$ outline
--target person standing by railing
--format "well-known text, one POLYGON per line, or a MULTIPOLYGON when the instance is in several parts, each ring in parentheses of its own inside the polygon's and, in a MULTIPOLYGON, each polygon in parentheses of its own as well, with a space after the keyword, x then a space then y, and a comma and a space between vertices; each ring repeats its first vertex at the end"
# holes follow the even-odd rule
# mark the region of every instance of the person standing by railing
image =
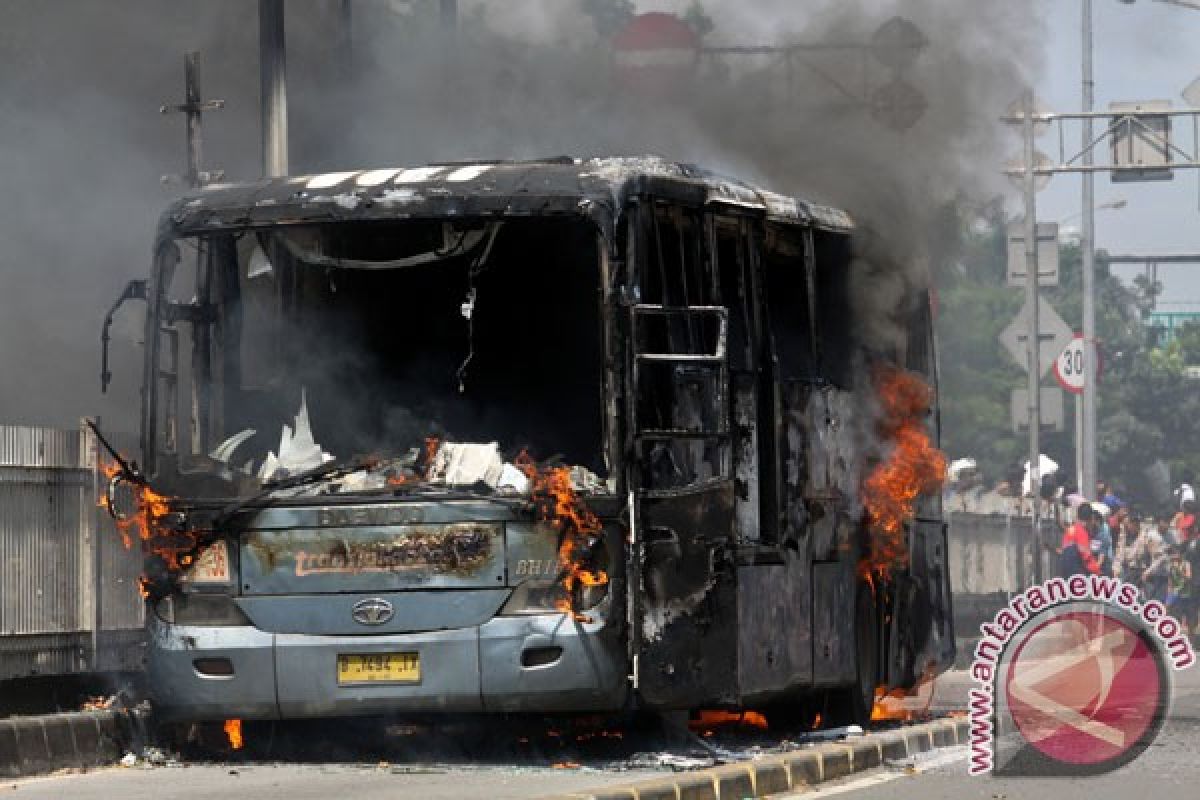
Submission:
POLYGON ((1169 550, 1167 576, 1166 604, 1169 613, 1177 619, 1184 628, 1185 635, 1190 635, 1191 630, 1193 574, 1189 562, 1183 558, 1182 547, 1174 544, 1169 550))
POLYGON ((1167 550, 1168 546, 1158 538, 1149 540, 1149 564, 1143 572, 1142 577, 1143 590, 1146 601, 1156 600, 1165 603, 1170 566, 1169 554, 1167 550))
POLYGON ((1092 551, 1090 527, 1094 520, 1095 513, 1089 504, 1083 503, 1077 507, 1075 522, 1066 528, 1059 551, 1058 562, 1058 573, 1060 577, 1068 577, 1072 575, 1085 573, 1099 574, 1100 566, 1092 551))
POLYGON ((1132 514, 1127 514, 1120 520, 1114 563, 1117 575, 1132 583, 1139 583, 1141 574, 1148 564, 1145 559, 1146 533, 1141 527, 1138 520, 1132 514))

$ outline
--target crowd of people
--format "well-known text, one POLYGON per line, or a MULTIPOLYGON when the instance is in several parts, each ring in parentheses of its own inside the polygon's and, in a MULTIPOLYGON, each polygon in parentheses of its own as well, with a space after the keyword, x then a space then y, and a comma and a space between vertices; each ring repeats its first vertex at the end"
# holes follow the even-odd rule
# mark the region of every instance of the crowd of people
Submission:
POLYGON ((1096 501, 1089 500, 1078 493, 1067 495, 1063 501, 1068 511, 1058 558, 1059 575, 1092 574, 1114 576, 1140 587, 1145 602, 1156 600, 1163 603, 1191 636, 1200 633, 1200 530, 1195 493, 1189 484, 1183 484, 1177 492, 1178 507, 1169 514, 1151 515, 1137 514, 1105 484, 1097 486, 1096 501))

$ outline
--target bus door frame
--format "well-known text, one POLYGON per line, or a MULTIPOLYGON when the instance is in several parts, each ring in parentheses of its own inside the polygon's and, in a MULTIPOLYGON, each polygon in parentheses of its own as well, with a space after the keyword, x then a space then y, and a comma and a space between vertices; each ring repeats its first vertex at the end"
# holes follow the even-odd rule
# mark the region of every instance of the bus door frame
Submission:
MULTIPOLYGON (((653 264, 652 242, 661 256, 661 230, 656 227, 659 207, 694 216, 698 263, 707 285, 701 295, 711 297, 716 281, 702 203, 681 201, 655 192, 635 196, 629 212, 626 302, 628 392, 625 397, 627 470, 626 480, 630 495, 629 604, 630 641, 634 687, 648 706, 664 709, 737 702, 736 593, 734 539, 734 483, 732 475, 727 338, 729 317, 727 308, 711 303, 691 307, 686 295, 682 307, 644 296, 646 274, 653 264), (707 379, 716 408, 711 430, 700 420, 654 427, 638 418, 643 389, 655 388, 648 371, 669 368, 676 401, 707 379), (654 461, 661 456, 669 463, 686 462, 703 452, 711 475, 694 476, 682 485, 655 485, 654 461), (667 337, 674 343, 673 325, 687 329, 689 342, 680 352, 668 347, 665 352, 643 351, 642 334, 655 318, 667 318, 667 337), (694 326, 711 332, 715 320, 717 333, 713 352, 699 352, 691 334, 694 326)), ((669 411, 671 418, 688 416, 683 403, 677 402, 669 411)), ((666 292, 666 267, 659 258, 664 296, 666 292)), ((686 274, 683 247, 689 243, 680 236, 680 260, 686 274)))

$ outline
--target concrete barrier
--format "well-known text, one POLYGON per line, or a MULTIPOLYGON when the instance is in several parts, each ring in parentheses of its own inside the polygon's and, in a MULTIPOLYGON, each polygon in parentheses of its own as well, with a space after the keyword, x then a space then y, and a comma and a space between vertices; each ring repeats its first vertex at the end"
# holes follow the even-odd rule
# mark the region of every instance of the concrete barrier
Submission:
POLYGON ((61 769, 98 767, 114 763, 125 752, 133 747, 140 727, 138 720, 128 712, 112 711, 66 713, 43 716, 25 716, 0 719, 0 777, 22 777, 50 772, 61 769))
POLYGON ((853 738, 742 763, 693 772, 670 775, 630 785, 559 795, 546 800, 735 800, 765 797, 791 791, 800 791, 813 786, 877 767, 886 761, 901 760, 936 748, 966 744, 968 736, 968 720, 964 717, 936 721, 899 730, 853 738))

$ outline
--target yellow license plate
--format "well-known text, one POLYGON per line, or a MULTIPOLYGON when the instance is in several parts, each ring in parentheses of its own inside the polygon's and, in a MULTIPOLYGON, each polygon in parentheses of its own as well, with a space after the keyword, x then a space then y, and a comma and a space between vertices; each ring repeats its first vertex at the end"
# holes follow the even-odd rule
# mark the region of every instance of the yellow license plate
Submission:
POLYGON ((418 654, 414 652, 400 652, 398 653, 341 654, 337 657, 337 680, 339 685, 386 683, 415 683, 420 681, 420 666, 418 654))

